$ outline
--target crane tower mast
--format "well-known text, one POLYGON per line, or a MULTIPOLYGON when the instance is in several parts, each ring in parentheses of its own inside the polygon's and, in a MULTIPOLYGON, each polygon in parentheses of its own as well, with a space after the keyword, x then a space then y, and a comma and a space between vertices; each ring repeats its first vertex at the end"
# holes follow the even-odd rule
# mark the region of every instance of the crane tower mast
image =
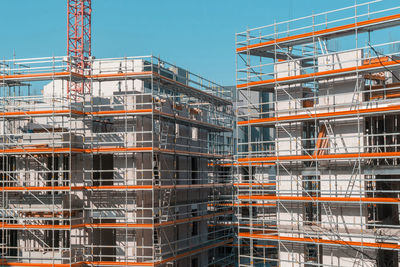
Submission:
MULTIPOLYGON (((91 15, 92 11, 91 4, 92 0, 68 0, 68 37, 67 54, 69 57, 68 63, 69 71, 84 75, 88 74, 90 72, 91 64, 90 60, 91 56, 91 15)), ((73 95, 82 94, 90 92, 90 84, 83 82, 70 82, 68 88, 70 94, 73 95)))

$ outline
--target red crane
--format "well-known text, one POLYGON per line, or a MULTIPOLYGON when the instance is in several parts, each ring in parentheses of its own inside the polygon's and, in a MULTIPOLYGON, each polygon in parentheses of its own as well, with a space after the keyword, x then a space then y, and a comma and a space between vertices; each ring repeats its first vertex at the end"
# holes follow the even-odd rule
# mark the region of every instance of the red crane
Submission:
MULTIPOLYGON (((91 15, 92 11, 91 4, 91 0, 68 0, 68 37, 67 54, 69 59, 68 64, 69 71, 71 71, 82 75, 86 75, 90 74, 91 66, 91 15)), ((90 93, 90 83, 83 81, 77 82, 71 80, 68 84, 68 96, 75 97, 86 93, 90 93)))

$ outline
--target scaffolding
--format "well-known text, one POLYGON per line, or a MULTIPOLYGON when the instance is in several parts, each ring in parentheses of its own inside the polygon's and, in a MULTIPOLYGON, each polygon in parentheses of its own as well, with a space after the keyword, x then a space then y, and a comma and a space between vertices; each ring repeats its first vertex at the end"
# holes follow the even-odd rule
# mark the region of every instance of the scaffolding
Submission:
POLYGON ((236 34, 237 76, 237 138, 238 142, 236 183, 248 183, 236 191, 238 227, 239 266, 399 266, 400 234, 399 212, 400 176, 399 160, 400 156, 400 38, 398 34, 400 26, 399 6, 384 8, 381 1, 370 1, 331 11, 290 20, 252 29, 236 34))
POLYGON ((231 242, 233 238, 233 206, 233 186, 232 163, 234 139, 233 126, 232 91, 188 71, 153 56, 104 59, 90 59, 90 71, 71 72, 76 68, 74 58, 60 57, 3 60, 0 64, 0 122, 1 134, 0 187, 1 195, 0 258, 2 266, 228 266, 234 258, 231 242), (91 90, 69 90, 72 83, 91 90))

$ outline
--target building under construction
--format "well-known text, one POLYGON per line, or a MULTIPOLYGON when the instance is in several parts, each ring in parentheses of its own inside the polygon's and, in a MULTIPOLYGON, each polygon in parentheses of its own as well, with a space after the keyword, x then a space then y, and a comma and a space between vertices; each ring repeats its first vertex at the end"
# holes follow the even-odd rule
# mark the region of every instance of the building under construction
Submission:
POLYGON ((220 222, 232 222, 232 206, 233 192, 232 188, 233 120, 231 91, 201 77, 154 57, 145 57, 90 60, 90 67, 81 75, 71 69, 73 57, 62 57, 6 60, 1 62, 1 111, 0 115, 1 139, 0 180, 1 202, 0 247, 2 266, 225 266, 233 261, 232 247, 225 246, 233 239, 232 225, 220 222))
POLYGON ((400 232, 399 218, 400 168, 400 38, 398 34, 400 27, 399 7, 382 8, 378 0, 252 29, 236 34, 237 69, 237 86, 240 102, 238 106, 238 172, 237 178, 240 183, 248 183, 249 187, 239 187, 237 193, 239 226, 238 230, 239 266, 399 266, 400 232))
POLYGON ((0 265, 5 266, 47 266, 51 267, 80 266, 226 266, 234 261, 233 238, 233 182, 232 167, 234 141, 233 136, 234 119, 231 90, 153 56, 95 59, 91 53, 91 0, 67 0, 68 34, 67 57, 58 57, 3 60, 0 64, 0 154, 0 265))
POLYGON ((383 8, 381 0, 359 3, 352 6, 247 30, 236 35, 237 73, 237 96, 234 91, 153 56, 95 59, 91 53, 91 0, 68 0, 68 54, 64 57, 13 59, 0 61, 0 208, 0 266, 81 266, 214 266, 358 266, 399 267, 400 233, 400 28, 400 7, 383 8))

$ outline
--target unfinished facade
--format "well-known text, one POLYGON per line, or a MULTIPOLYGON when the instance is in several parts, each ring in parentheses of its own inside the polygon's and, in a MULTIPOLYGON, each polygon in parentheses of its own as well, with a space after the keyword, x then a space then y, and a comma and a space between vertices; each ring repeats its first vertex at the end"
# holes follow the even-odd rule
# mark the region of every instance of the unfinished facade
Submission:
POLYGON ((62 57, 10 60, 1 62, 1 109, 0 117, 1 138, 0 183, 1 199, 0 256, 3 265, 14 266, 227 266, 233 259, 230 243, 233 237, 232 224, 220 222, 232 222, 232 206, 233 190, 231 161, 233 152, 233 120, 231 91, 201 77, 154 57, 146 57, 91 60, 90 69, 78 74, 69 70, 74 58, 62 57))
POLYGON ((252 29, 237 35, 237 86, 239 97, 244 100, 238 108, 238 181, 249 183, 247 188, 239 187, 237 197, 239 204, 237 211, 239 222, 239 266, 399 266, 400 232, 399 217, 400 169, 399 165, 400 153, 400 41, 399 30, 400 22, 399 7, 381 9, 377 0, 341 9, 252 29))

